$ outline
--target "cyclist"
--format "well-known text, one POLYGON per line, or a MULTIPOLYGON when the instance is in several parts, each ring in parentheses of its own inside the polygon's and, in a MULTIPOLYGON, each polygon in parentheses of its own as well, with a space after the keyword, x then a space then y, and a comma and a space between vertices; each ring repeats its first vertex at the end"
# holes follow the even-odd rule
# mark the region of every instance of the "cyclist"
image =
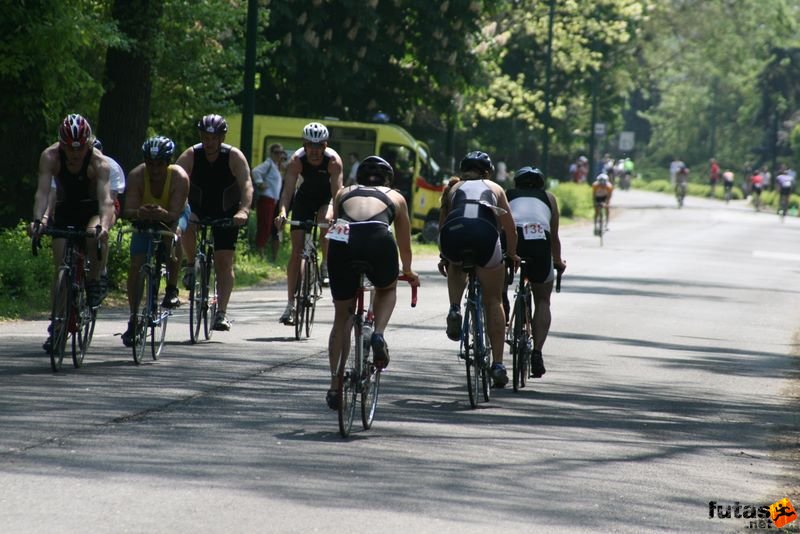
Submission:
POLYGON ((600 216, 600 210, 603 209, 605 214, 605 226, 604 230, 608 232, 609 210, 609 206, 613 191, 613 187, 609 180, 609 176, 604 173, 599 173, 592 185, 592 191, 594 202, 595 216, 595 235, 599 234, 600 230, 597 226, 597 222, 600 216))
POLYGON ((689 175, 689 169, 682 161, 676 173, 675 182, 675 194, 678 199, 684 198, 687 192, 689 175))
POLYGON ((216 114, 209 114, 201 118, 197 124, 201 141, 183 152, 176 161, 190 177, 190 190, 189 201, 192 213, 189 224, 183 235, 182 241, 188 268, 183 280, 185 288, 190 290, 192 266, 194 262, 196 247, 196 222, 200 217, 215 218, 232 218, 234 227, 212 228, 214 243, 214 262, 218 291, 218 309, 212 328, 216 330, 227 331, 231 326, 226 311, 234 284, 234 254, 240 226, 247 224, 253 192, 248 162, 240 150, 224 142, 228 126, 225 118, 216 114))
POLYGON ((709 196, 713 198, 715 194, 715 190, 716 186, 719 181, 720 177, 720 168, 715 158, 711 158, 709 161, 709 177, 710 191, 709 196))
MULTIPOLYGON (((175 144, 171 139, 161 136, 155 136, 146 140, 142 146, 142 150, 144 161, 132 170, 128 178, 128 189, 124 213, 126 218, 134 221, 163 223, 167 228, 178 235, 187 228, 190 211, 187 202, 189 190, 189 177, 183 168, 170 162, 175 153, 175 144)), ((150 237, 141 233, 134 233, 131 239, 130 250, 131 259, 128 271, 127 293, 130 310, 130 317, 127 330, 121 338, 125 346, 131 346, 133 342, 133 317, 136 312, 136 289, 137 275, 144 261, 150 237)), ((173 252, 172 238, 164 237, 162 248, 169 253, 167 262, 168 278, 162 306, 166 308, 177 308, 180 304, 177 286, 181 254, 181 248, 178 243, 173 252)))
MULTIPOLYGON (((331 219, 332 213, 330 203, 343 186, 343 166, 341 158, 337 152, 327 146, 329 135, 328 129, 322 124, 313 122, 306 125, 303 130, 303 145, 290 158, 284 178, 284 186, 279 205, 276 223, 280 229, 286 221, 287 206, 292 202, 292 221, 315 220, 319 222, 331 219), (297 181, 300 176, 304 178, 295 193, 297 181)), ((293 226, 291 233, 291 254, 287 267, 287 305, 279 321, 286 325, 292 325, 294 310, 293 294, 299 276, 304 243, 304 229, 293 226)), ((324 283, 327 276, 327 240, 321 240, 322 264, 321 273, 324 283)), ((320 237, 324 237, 324 231, 320 231, 320 237)))
POLYGON ((498 225, 506 234, 508 258, 518 265, 517 246, 517 237, 513 220, 504 190, 490 179, 494 170, 490 156, 483 151, 474 151, 467 154, 460 164, 461 178, 453 178, 443 192, 440 216, 440 247, 442 258, 439 269, 447 278, 450 307, 447 317, 446 335, 453 341, 460 341, 462 320, 460 310, 460 304, 466 284, 466 274, 462 268, 465 250, 473 251, 477 275, 483 290, 483 303, 487 322, 486 327, 492 347, 492 359, 491 376, 496 386, 502 387, 509 381, 503 361, 505 315, 502 304, 505 276, 498 225))
MULTIPOLYGON (((101 226, 97 238, 87 238, 86 243, 87 250, 94 250, 98 238, 102 246, 101 255, 105 256, 107 252, 108 230, 113 222, 113 205, 109 183, 110 166, 100 152, 95 150, 91 142, 93 138, 90 123, 79 114, 69 114, 62 122, 58 130, 59 140, 41 153, 38 172, 38 183, 33 206, 33 221, 28 230, 30 235, 41 233, 45 224, 57 229, 73 226, 85 228, 89 231, 94 231, 96 226, 101 226), (47 214, 53 177, 56 184, 56 199, 52 215, 47 214)), ((102 287, 99 279, 102 261, 93 261, 90 254, 89 269, 86 285, 89 306, 98 306, 103 298, 102 287)), ((56 270, 63 260, 66 243, 64 238, 52 239, 53 260, 56 270)), ((50 336, 43 345, 44 351, 50 351, 50 336)))
POLYGON ((545 372, 542 351, 551 323, 550 301, 554 278, 554 268, 561 272, 567 267, 561 256, 561 244, 558 232, 559 228, 559 210, 556 198, 553 194, 545 190, 545 177, 539 169, 527 166, 518 170, 514 177, 515 188, 507 192, 509 204, 516 225, 518 240, 518 253, 521 258, 526 260, 525 269, 520 271, 520 277, 526 277, 530 282, 533 295, 532 333, 533 339, 531 370, 534 378, 540 378, 545 372))
POLYGON ((757 167, 752 173, 750 177, 750 188, 752 196, 752 201, 757 210, 760 204, 760 195, 763 189, 764 182, 764 178, 762 174, 757 167))
POLYGON ((785 165, 781 165, 779 172, 775 179, 775 185, 779 192, 779 204, 778 213, 785 215, 786 208, 788 208, 789 197, 794 187, 794 176, 788 172, 785 165))
POLYGON ((727 170, 722 173, 723 186, 724 190, 724 197, 726 201, 730 201, 735 180, 735 176, 733 172, 729 170, 727 170))
POLYGON ((377 156, 369 156, 360 163, 356 175, 356 184, 342 189, 335 197, 333 211, 336 226, 326 234, 330 242, 328 256, 331 294, 334 302, 335 314, 329 340, 329 357, 331 373, 331 384, 325 400, 331 409, 337 409, 336 398, 337 383, 336 370, 340 357, 346 357, 350 347, 349 320, 355 305, 354 299, 359 285, 359 268, 365 268, 365 274, 375 287, 375 295, 373 304, 374 328, 370 341, 374 365, 383 370, 389 363, 388 347, 384 337, 384 332, 396 304, 396 285, 398 273, 398 246, 402 273, 410 277, 412 286, 419 286, 419 277, 411 268, 412 258, 410 224, 407 204, 401 193, 390 188, 394 173, 390 163, 377 156), (396 240, 389 227, 393 222, 396 240))

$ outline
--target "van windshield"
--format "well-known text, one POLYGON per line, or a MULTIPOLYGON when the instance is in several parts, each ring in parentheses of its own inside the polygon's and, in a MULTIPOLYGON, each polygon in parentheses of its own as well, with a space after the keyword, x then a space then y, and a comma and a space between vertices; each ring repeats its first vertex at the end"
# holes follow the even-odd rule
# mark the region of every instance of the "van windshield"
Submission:
POLYGON ((416 165, 416 153, 409 147, 404 145, 389 143, 383 143, 380 148, 380 156, 393 166, 394 172, 394 176, 393 187, 400 191, 410 206, 411 192, 411 188, 413 181, 414 170, 416 165))

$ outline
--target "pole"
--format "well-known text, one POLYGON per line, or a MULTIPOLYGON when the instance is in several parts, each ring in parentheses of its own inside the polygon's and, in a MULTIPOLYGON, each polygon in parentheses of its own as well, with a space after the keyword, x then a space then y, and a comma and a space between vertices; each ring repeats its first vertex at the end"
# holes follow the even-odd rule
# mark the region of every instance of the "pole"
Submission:
POLYGON ((550 106, 551 94, 552 53, 553 27, 555 12, 555 0, 549 0, 549 12, 548 27, 547 48, 545 80, 545 96, 544 123, 542 146, 542 170, 545 176, 549 176, 548 172, 549 162, 549 131, 551 124, 550 106))
POLYGON ((243 98, 242 111, 241 144, 240 148, 248 162, 253 163, 251 160, 253 143, 253 120, 255 104, 255 70, 257 19, 258 11, 257 0, 248 0, 248 6, 246 28, 246 41, 243 98))
POLYGON ((587 175, 587 183, 591 184, 596 173, 595 166, 596 139, 597 109, 597 99, 599 71, 595 70, 593 74, 592 81, 591 125, 589 151, 589 167, 587 175))

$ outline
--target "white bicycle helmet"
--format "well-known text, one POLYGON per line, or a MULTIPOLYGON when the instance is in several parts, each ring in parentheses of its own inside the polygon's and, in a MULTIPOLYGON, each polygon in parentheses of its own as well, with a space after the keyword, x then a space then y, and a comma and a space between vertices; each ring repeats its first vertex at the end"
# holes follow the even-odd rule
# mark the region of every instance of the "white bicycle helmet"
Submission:
POLYGON ((322 124, 317 122, 313 122, 306 125, 303 130, 303 136, 304 140, 314 143, 319 143, 326 142, 329 138, 329 133, 327 128, 322 124))

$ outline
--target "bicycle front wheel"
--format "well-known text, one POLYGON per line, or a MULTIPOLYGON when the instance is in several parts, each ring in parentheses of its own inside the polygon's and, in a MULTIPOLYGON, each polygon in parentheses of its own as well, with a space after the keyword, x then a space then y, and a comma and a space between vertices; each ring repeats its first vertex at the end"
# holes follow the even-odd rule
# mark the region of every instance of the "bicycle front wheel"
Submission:
POLYGON ((151 277, 149 265, 143 265, 138 274, 135 296, 135 313, 133 319, 133 325, 134 339, 132 348, 134 361, 137 365, 141 363, 147 346, 147 341, 150 318, 150 303, 152 299, 151 277))
POLYGON ((51 341, 49 353, 52 371, 58 371, 61 367, 65 351, 67 339, 69 334, 69 323, 71 291, 71 283, 69 272, 66 268, 60 268, 56 278, 56 283, 53 298, 50 333, 51 337, 51 341))
POLYGON ((295 339, 300 340, 303 327, 303 321, 305 316, 304 311, 305 306, 304 283, 304 279, 307 278, 304 274, 304 268, 301 268, 299 272, 299 277, 296 284, 294 295, 294 312, 293 319, 295 330, 295 339))
POLYGON ((218 293, 217 280, 212 250, 207 257, 205 270, 206 282, 204 290, 205 304, 203 318, 204 336, 206 340, 210 340, 213 334, 213 324, 216 318, 218 307, 218 293))
POLYGON ((306 338, 309 338, 313 327, 315 313, 316 301, 319 295, 319 286, 318 279, 319 275, 316 260, 317 259, 313 258, 306 263, 304 286, 305 302, 304 318, 305 326, 305 332, 306 338))
POLYGON ((463 350, 465 358, 467 385, 468 393, 471 407, 476 409, 478 402, 478 398, 480 374, 480 367, 479 340, 476 326, 477 322, 476 311, 473 304, 468 304, 465 315, 463 327, 463 350))
POLYGON ((75 297, 76 305, 76 331, 73 337, 72 357, 74 368, 80 368, 81 367, 89 346, 93 332, 96 313, 87 303, 87 296, 85 287, 78 287, 78 293, 75 297))
POLYGON ((158 293, 160 284, 160 277, 156 279, 154 289, 153 309, 155 313, 151 327, 151 352, 153 360, 158 360, 163 348, 165 341, 165 337, 169 315, 169 310, 161 306, 158 293))
POLYGON ((204 264, 199 257, 195 262, 191 275, 191 284, 189 296, 189 314, 190 342, 194 344, 198 343, 203 314, 203 306, 204 304, 203 297, 204 264))

